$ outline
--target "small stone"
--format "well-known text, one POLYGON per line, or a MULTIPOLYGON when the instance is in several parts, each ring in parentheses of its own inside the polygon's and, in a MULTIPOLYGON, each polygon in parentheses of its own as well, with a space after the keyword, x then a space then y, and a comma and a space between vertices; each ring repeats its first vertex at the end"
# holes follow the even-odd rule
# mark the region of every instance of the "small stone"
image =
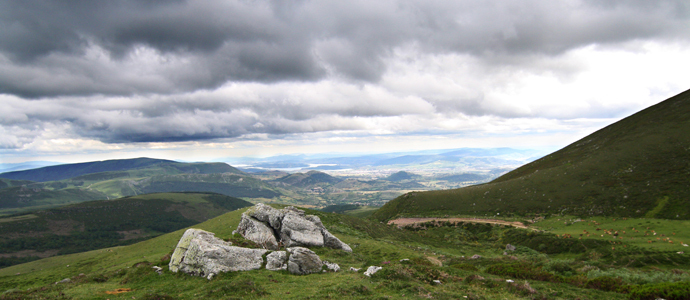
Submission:
POLYGON ((361 268, 357 268, 352 267, 351 266, 349 270, 354 272, 358 272, 361 268))
POLYGON ((433 280, 433 284, 434 283, 439 285, 442 284, 440 280, 433 280))
POLYGON ((482 258, 482 256, 477 254, 476 254, 471 257, 469 258, 473 260, 474 260, 482 258))
POLYGON ((505 249, 508 251, 515 251, 516 249, 516 247, 510 244, 507 244, 505 249))
POLYGON ((370 266, 364 273, 365 276, 370 277, 374 274, 378 272, 380 270, 382 270, 382 267, 374 266, 370 266))
POLYGON ((60 281, 54 283, 56 284, 65 283, 67 283, 71 282, 71 279, 70 278, 66 278, 60 281))
POLYGON ((330 270, 334 272, 338 272, 340 269, 339 265, 335 263, 332 263, 327 261, 323 261, 323 264, 330 270))

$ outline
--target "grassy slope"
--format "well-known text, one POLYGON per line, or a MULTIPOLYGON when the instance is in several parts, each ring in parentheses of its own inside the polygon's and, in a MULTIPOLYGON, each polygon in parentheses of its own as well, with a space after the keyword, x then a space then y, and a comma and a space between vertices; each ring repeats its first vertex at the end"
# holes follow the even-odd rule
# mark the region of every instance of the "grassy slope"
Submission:
POLYGON ((579 215, 601 215, 682 219, 690 219, 690 133, 690 90, 669 99, 604 128, 550 155, 521 167, 489 183, 460 189, 405 194, 387 204, 374 215, 378 220, 387 220, 399 215, 434 215, 457 214, 492 215, 510 213, 561 213, 579 215))
MULTIPOLYGON (((504 229, 489 226, 471 227, 469 231, 459 228, 430 229, 423 232, 406 231, 348 216, 308 211, 319 216, 331 232, 353 247, 353 254, 348 254, 337 250, 318 248, 314 249, 322 258, 340 264, 342 272, 295 276, 283 271, 278 272, 265 270, 222 274, 212 280, 167 272, 162 275, 155 274, 149 265, 137 263, 148 262, 166 267, 161 258, 172 251, 184 229, 133 245, 49 258, 16 266, 0 269, 0 290, 15 289, 0 295, 0 299, 22 299, 47 297, 85 299, 148 299, 187 299, 235 297, 245 299, 307 299, 370 299, 384 297, 403 299, 435 298, 440 299, 456 299, 466 297, 473 299, 521 299, 535 296, 515 288, 505 281, 505 276, 486 273, 490 265, 510 263, 511 259, 501 256, 503 244, 495 245, 491 242, 478 243, 471 231, 495 241, 495 235, 504 229), (383 265, 385 270, 369 279, 360 273, 345 271, 351 266, 359 268, 371 265, 383 265), (119 288, 131 288, 132 292, 113 296, 104 293, 119 288), (473 274, 479 274, 488 279, 471 282, 461 280, 473 274), (471 236, 471 240, 451 239, 446 237, 459 233, 471 236), (479 254, 490 258, 472 261, 460 257, 479 254), (65 278, 72 278, 73 283, 56 285, 52 283, 65 278), (430 261, 443 262, 444 266, 436 266, 430 261), (433 284, 432 280, 442 280, 442 285, 433 284), (408 257, 411 262, 398 262, 408 257), (459 262, 458 268, 450 266, 459 262)), ((564 298, 585 297, 589 299, 626 299, 622 294, 579 288, 569 284, 529 280, 542 296, 556 294, 564 298)), ((193 226, 213 232, 220 238, 230 238, 232 231, 239 222, 242 210, 238 210, 193 226)), ((534 256, 543 261, 546 257, 534 256)))
POLYGON ((51 255, 83 251, 118 245, 128 244, 198 223, 239 208, 251 206, 249 202, 239 199, 217 194, 191 193, 150 194, 119 199, 87 202, 44 211, 33 212, 30 218, 10 217, 0 219, 0 253, 7 255, 24 254, 21 256, 46 255, 45 250, 51 255))

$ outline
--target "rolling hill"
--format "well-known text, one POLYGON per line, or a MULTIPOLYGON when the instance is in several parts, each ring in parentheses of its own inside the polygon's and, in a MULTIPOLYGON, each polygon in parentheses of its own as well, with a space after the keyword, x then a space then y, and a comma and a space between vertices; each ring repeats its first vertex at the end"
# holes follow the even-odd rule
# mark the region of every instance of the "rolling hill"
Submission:
POLYGON ((222 194, 233 197, 258 198, 272 198, 282 195, 279 189, 223 163, 181 163, 165 160, 145 158, 123 160, 112 160, 75 164, 59 165, 17 172, 1 173, 0 177, 4 176, 24 179, 10 179, 0 178, 0 214, 10 214, 39 209, 45 209, 73 203, 95 200, 112 199, 143 194, 169 192, 205 192, 222 194), (49 179, 61 179, 52 181, 45 181, 49 179))
POLYGON ((392 200, 375 213, 374 217, 380 220, 387 220, 397 216, 462 214, 477 215, 555 213, 577 215, 602 215, 678 219, 690 219, 690 91, 686 91, 606 127, 551 154, 508 173, 486 184, 450 190, 409 193, 392 200))
POLYGON ((47 210, 35 211, 31 213, 0 218, 0 267, 30 259, 36 259, 56 255, 85 251, 107 247, 130 244, 208 220, 224 213, 252 205, 248 202, 240 199, 218 194, 202 193, 159 193, 109 200, 85 202, 47 210))
POLYGON ((57 165, 28 170, 0 173, 0 178, 4 178, 18 180, 27 180, 41 182, 62 180, 90 174, 117 171, 121 171, 141 169, 149 169, 156 167, 165 170, 170 173, 196 173, 200 174, 223 173, 232 173, 241 174, 242 172, 224 163, 179 163, 174 161, 158 159, 144 158, 137 158, 135 159, 127 159, 113 160, 57 165))
POLYGON ((296 187, 302 188, 326 184, 336 184, 342 181, 342 179, 334 177, 322 172, 316 171, 310 171, 306 173, 296 173, 290 174, 280 178, 276 179, 275 182, 296 187))

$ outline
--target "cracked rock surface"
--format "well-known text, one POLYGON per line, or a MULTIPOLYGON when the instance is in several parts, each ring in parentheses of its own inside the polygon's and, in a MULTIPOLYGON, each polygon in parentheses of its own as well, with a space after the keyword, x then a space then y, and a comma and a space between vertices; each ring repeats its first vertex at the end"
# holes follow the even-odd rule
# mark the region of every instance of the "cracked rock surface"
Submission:
POLYGON ((291 206, 279 210, 263 204, 259 203, 247 210, 242 216, 242 220, 236 231, 246 238, 268 249, 277 250, 281 244, 286 247, 309 246, 326 247, 343 250, 347 252, 352 252, 351 247, 341 241, 327 230, 318 216, 310 215, 305 215, 304 211, 291 206), (273 234, 273 239, 268 236, 271 233, 273 234))

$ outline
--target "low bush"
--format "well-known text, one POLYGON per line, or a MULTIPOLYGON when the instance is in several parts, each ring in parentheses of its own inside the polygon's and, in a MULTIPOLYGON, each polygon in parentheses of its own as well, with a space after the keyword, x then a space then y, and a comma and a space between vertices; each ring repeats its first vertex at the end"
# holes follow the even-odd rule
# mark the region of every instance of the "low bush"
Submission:
POLYGON ((457 264, 452 264, 450 267, 461 270, 470 271, 478 271, 478 268, 475 266, 470 264, 462 263, 455 263, 457 264))
POLYGON ((606 276, 601 276, 603 277, 598 277, 588 280, 585 287, 599 290, 617 292, 624 293, 629 290, 629 286, 625 285, 623 281, 619 278, 617 278, 606 276))
POLYGON ((629 299, 634 300, 652 300, 656 299, 677 300, 683 300, 690 299, 690 282, 684 281, 686 282, 649 284, 635 287, 630 289, 629 299))

